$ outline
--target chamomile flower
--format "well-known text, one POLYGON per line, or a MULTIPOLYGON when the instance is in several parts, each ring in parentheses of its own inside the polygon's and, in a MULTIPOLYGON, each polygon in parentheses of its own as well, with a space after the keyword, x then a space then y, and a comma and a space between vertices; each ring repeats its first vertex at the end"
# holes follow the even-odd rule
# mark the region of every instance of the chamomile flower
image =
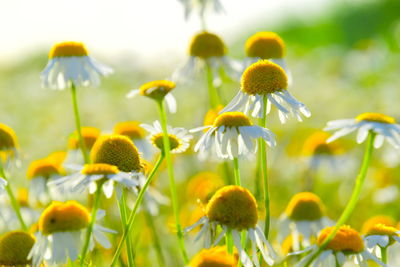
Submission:
POLYGON ((191 267, 235 267, 238 265, 237 261, 237 256, 229 254, 227 250, 226 246, 218 246, 208 249, 204 249, 197 253, 191 261, 189 265, 191 267))
POLYGON ((310 192, 301 192, 292 197, 284 213, 281 217, 279 223, 280 227, 280 231, 279 235, 282 242, 287 236, 291 235, 293 244, 292 245, 293 251, 297 251, 302 247, 310 246, 310 241, 312 237, 316 237, 319 231, 325 227, 331 224, 329 219, 324 214, 324 208, 321 199, 316 195, 310 192))
MULTIPOLYGON (((168 136, 169 136, 170 148, 171 153, 181 153, 185 152, 190 145, 190 140, 192 139, 192 135, 189 135, 187 130, 181 127, 177 128, 172 128, 174 127, 167 126, 168 136)), ((161 125, 158 121, 154 121, 153 125, 145 124, 141 124, 141 128, 142 127, 150 133, 149 138, 150 142, 154 147, 159 149, 159 150, 163 151, 164 147, 163 142, 163 133, 161 125)))
MULTIPOLYGON (((67 263, 68 259, 75 261, 78 257, 81 248, 84 242, 85 233, 90 221, 91 216, 96 216, 96 221, 105 216, 105 212, 100 212, 96 215, 91 215, 85 207, 74 201, 69 201, 65 202, 54 202, 44 210, 39 220, 38 226, 37 241, 34 245, 29 254, 27 259, 32 260, 32 267, 40 267, 43 261, 47 261, 51 264, 60 264, 67 263)), ((116 233, 114 231, 96 224, 95 223, 90 248, 94 249, 94 239, 105 248, 111 248, 111 244, 103 232, 108 233, 116 233)))
POLYGON ((112 73, 112 69, 106 66, 89 56, 88 51, 83 43, 75 42, 62 42, 53 46, 49 54, 49 60, 47 65, 42 72, 41 76, 44 87, 54 89, 63 90, 72 86, 72 84, 76 86, 98 86, 100 82, 100 76, 106 76, 112 73))
POLYGON ((191 178, 187 186, 187 199, 192 200, 198 201, 203 204, 207 204, 215 192, 225 184, 218 174, 211 172, 200 172, 191 178))
POLYGON ((194 12, 198 12, 200 17, 203 18, 208 10, 213 12, 214 13, 220 13, 224 12, 224 9, 220 1, 221 0, 179 0, 180 1, 184 8, 185 19, 187 20, 192 13, 194 12))
POLYGON ((205 210, 207 215, 203 217, 197 222, 184 230, 187 232, 202 224, 202 227, 196 239, 205 236, 206 244, 207 249, 211 244, 213 235, 216 231, 218 224, 223 230, 213 242, 214 245, 218 244, 228 231, 232 232, 234 244, 238 251, 239 257, 244 267, 260 266, 257 251, 257 246, 260 251, 264 260, 268 265, 272 265, 276 256, 272 247, 266 239, 263 232, 257 224, 258 218, 258 213, 256 200, 248 190, 240 186, 232 186, 223 187, 217 191, 208 203, 205 210), (240 233, 245 230, 252 246, 252 260, 248 255, 242 246, 240 238, 240 233))
POLYGON ((171 92, 176 86, 174 82, 167 80, 155 80, 141 85, 139 89, 134 89, 130 91, 127 95, 128 98, 131 98, 140 95, 148 97, 154 99, 152 100, 160 101, 164 99, 167 105, 170 112, 175 113, 177 108, 176 101, 175 97, 173 96, 171 92))
MULTIPOLYGON (((67 155, 65 160, 66 164, 84 164, 84 159, 82 155, 78 135, 76 130, 70 136, 68 140, 68 146, 67 155)), ((101 132, 98 128, 92 127, 81 127, 81 133, 86 151, 90 152, 94 144, 101 134, 101 132)))
POLYGON ((28 255, 33 246, 35 242, 35 237, 28 233, 21 231, 14 231, 4 234, 0 239, 0 266, 8 267, 17 266, 31 266, 31 260, 28 260, 28 255))
MULTIPOLYGON (((346 261, 351 260, 357 265, 362 266, 366 266, 368 260, 371 260, 382 266, 387 266, 383 263, 366 249, 361 235, 357 231, 346 225, 340 227, 333 239, 328 244, 324 249, 324 250, 314 261, 310 266, 314 267, 335 266, 336 262, 342 267, 346 261)), ((303 267, 317 251, 319 247, 330 234, 334 227, 327 227, 321 231, 318 237, 317 244, 309 247, 301 252, 311 252, 300 261, 295 267, 303 267)))
POLYGON ((297 120, 302 121, 301 114, 306 117, 310 117, 311 113, 305 105, 294 98, 287 89, 288 85, 288 77, 284 70, 278 65, 267 60, 261 60, 249 66, 244 72, 241 78, 241 87, 238 93, 222 111, 222 112, 233 111, 242 111, 246 114, 250 112, 253 117, 264 117, 264 109, 268 115, 271 109, 271 103, 278 108, 279 117, 281 122, 284 123, 291 116, 297 118, 297 120))
POLYGON ((324 130, 328 131, 333 130, 337 131, 326 141, 331 142, 356 130, 358 130, 357 138, 357 142, 361 143, 365 141, 370 131, 376 134, 374 143, 374 147, 377 148, 381 147, 385 139, 393 146, 396 148, 400 148, 400 125, 396 123, 395 118, 379 113, 367 113, 363 113, 359 115, 354 119, 344 119, 327 122, 327 126, 324 130))
POLYGON ((198 150, 201 154, 209 153, 215 145, 215 150, 219 158, 227 158, 232 159, 235 157, 247 155, 256 152, 258 138, 262 137, 269 146, 275 146, 274 134, 270 130, 252 124, 251 120, 242 112, 226 112, 220 114, 214 121, 213 125, 210 125, 192 129, 191 132, 202 131, 200 130, 208 129, 198 141, 194 149, 197 153, 198 150))
POLYGON ((395 221, 391 216, 383 215, 375 215, 364 222, 362 226, 361 233, 365 235, 366 234, 377 224, 382 224, 387 226, 394 227, 396 226, 396 222, 395 221))
POLYGON ((370 227, 366 233, 364 239, 368 248, 378 257, 382 257, 381 256, 382 249, 386 249, 389 246, 394 244, 395 242, 400 243, 399 229, 383 224, 379 223, 370 227))
POLYGON ((38 205, 42 205, 44 206, 50 203, 54 198, 54 191, 51 191, 47 184, 49 182, 56 180, 62 176, 62 171, 59 165, 53 161, 47 158, 36 160, 31 162, 28 168, 27 175, 28 180, 29 178, 29 203, 34 206, 38 205))
POLYGON ((5 166, 6 167, 12 163, 16 163, 18 165, 19 161, 18 160, 18 144, 17 137, 13 129, 6 125, 2 123, 0 123, 0 159, 5 166))
POLYGON ((227 48, 221 38, 215 34, 204 31, 194 36, 190 44, 189 51, 190 56, 187 62, 181 67, 176 70, 172 76, 174 81, 185 83, 193 81, 197 73, 204 69, 207 63, 210 67, 214 78, 213 83, 215 87, 221 86, 221 78, 219 74, 222 68, 233 80, 239 80, 241 69, 240 64, 226 56, 227 52, 227 48))

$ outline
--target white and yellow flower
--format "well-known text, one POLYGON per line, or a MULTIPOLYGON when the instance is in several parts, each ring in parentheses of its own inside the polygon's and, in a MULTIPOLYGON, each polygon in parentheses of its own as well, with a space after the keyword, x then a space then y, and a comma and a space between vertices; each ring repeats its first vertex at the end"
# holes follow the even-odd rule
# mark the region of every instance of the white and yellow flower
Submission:
MULTIPOLYGON (((68 137, 67 153, 65 161, 65 165, 73 164, 77 164, 84 165, 84 159, 81 151, 81 147, 78 135, 76 130, 68 137)), ((101 132, 99 128, 86 126, 81 128, 81 133, 84 145, 87 152, 90 153, 91 150, 94 144, 101 134, 101 132)))
POLYGON ((18 147, 19 147, 16 134, 14 130, 10 127, 2 123, 0 123, 0 159, 5 168, 13 164, 19 166, 20 162, 18 158, 18 147))
POLYGON ((380 223, 370 226, 365 234, 364 239, 369 250, 373 253, 380 258, 382 257, 382 249, 386 249, 390 246, 396 243, 400 243, 400 238, 399 234, 400 232, 397 228, 380 223))
POLYGON ((35 237, 32 235, 23 231, 12 231, 3 235, 0 239, 0 266, 8 267, 17 266, 31 266, 31 261, 27 259, 27 257, 35 242, 35 237))

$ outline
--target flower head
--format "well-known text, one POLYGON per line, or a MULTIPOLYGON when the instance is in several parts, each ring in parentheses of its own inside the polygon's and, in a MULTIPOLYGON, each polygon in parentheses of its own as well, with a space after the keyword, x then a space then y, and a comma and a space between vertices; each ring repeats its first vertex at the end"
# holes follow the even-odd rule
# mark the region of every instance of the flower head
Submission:
POLYGON ((22 231, 14 231, 4 234, 0 239, 0 266, 27 266, 31 264, 31 260, 28 260, 27 257, 35 242, 35 237, 32 235, 22 231))
POLYGON ((43 159, 36 160, 31 162, 28 168, 27 175, 29 179, 43 178, 48 179, 61 174, 61 170, 58 164, 55 162, 47 158, 43 158, 43 159))
POLYGON ((233 267, 237 266, 237 256, 235 255, 228 254, 226 246, 217 246, 210 249, 204 249, 199 252, 192 260, 189 265, 191 267, 233 267))
POLYGON ((376 225, 379 224, 381 224, 392 227, 395 227, 396 223, 394 219, 392 217, 385 215, 377 215, 375 216, 374 216, 365 221, 362 226, 361 233, 366 234, 376 225))
MULTIPOLYGON (((100 131, 98 128, 92 127, 82 127, 81 129, 81 133, 85 147, 89 152, 96 141, 100 136, 100 131)), ((70 136, 68 140, 68 149, 71 150, 79 150, 80 148, 79 138, 77 133, 75 130, 70 136)))
POLYGON ((142 139, 146 137, 145 130, 140 126, 140 122, 136 121, 126 121, 124 122, 120 122, 115 125, 113 130, 114 134, 123 135, 128 137, 133 140, 138 139, 142 139))
POLYGON ((223 182, 220 176, 214 173, 210 172, 200 172, 191 178, 187 186, 187 195, 189 199, 193 199, 198 200, 203 204, 207 204, 216 191, 223 186, 223 182))
MULTIPOLYGON (((331 241, 327 245, 325 249, 329 249, 337 252, 338 251, 350 253, 358 253, 364 250, 364 244, 361 235, 357 231, 346 225, 339 228, 339 229, 331 241)), ((321 245, 329 234, 331 233, 334 227, 328 227, 323 229, 318 237, 317 244, 321 245)))
POLYGON ((189 53, 191 56, 198 57, 204 59, 215 57, 221 57, 225 55, 227 50, 225 45, 221 38, 215 34, 207 32, 201 32, 193 37, 190 44, 189 49, 189 53))
POLYGON ((13 129, 8 126, 4 124, 0 123, 0 149, 1 157, 4 161, 8 162, 16 156, 18 145, 17 137, 13 129))
POLYGON ((263 59, 274 59, 283 58, 285 54, 285 45, 283 41, 277 33, 271 32, 258 32, 252 36, 247 40, 245 45, 246 53, 247 57, 253 57, 263 59))
POLYGON ((288 205, 285 212, 290 219, 296 221, 301 221, 305 220, 309 221, 318 220, 323 216, 323 206, 320 198, 316 195, 310 192, 303 192, 297 194, 293 196, 288 205))
POLYGON ((400 243, 399 229, 395 228, 396 227, 386 225, 381 223, 376 223, 378 224, 371 225, 366 233, 364 238, 366 242, 368 248, 375 250, 379 247, 379 249, 385 248, 395 243, 396 242, 400 243))

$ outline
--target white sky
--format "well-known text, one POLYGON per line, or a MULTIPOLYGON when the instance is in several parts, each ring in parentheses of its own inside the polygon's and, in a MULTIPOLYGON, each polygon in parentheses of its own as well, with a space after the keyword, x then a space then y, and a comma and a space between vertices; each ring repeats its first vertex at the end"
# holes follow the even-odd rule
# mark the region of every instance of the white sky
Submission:
MULTIPOLYGON (((84 41, 91 53, 100 54, 104 57, 120 56, 126 53, 133 53, 141 59, 153 59, 163 56, 173 54, 180 55, 184 51, 192 34, 200 29, 199 21, 193 17, 189 22, 185 22, 183 16, 183 9, 178 0, 13 0, 0 0, 0 64, 13 60, 39 49, 48 49, 56 42, 68 40, 84 41)), ((228 43, 240 30, 254 24, 261 19, 271 23, 278 21, 284 17, 294 13, 306 16, 320 12, 321 8, 326 7, 329 0, 221 0, 226 10, 226 15, 216 15, 209 18, 210 31, 215 32, 222 36, 228 43)))

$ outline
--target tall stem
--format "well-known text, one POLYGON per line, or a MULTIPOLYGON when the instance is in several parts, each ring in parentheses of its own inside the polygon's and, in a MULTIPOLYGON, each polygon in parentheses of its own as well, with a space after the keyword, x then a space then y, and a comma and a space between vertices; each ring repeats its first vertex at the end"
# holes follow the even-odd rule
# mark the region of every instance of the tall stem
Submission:
POLYGON ((233 254, 233 240, 232 231, 229 227, 226 233, 226 245, 228 254, 233 254))
MULTIPOLYGON (((126 193, 124 187, 122 190, 121 198, 118 203, 119 205, 121 220, 122 225, 124 230, 127 226, 127 212, 128 210, 126 202, 126 193)), ((130 267, 134 266, 134 259, 133 248, 130 234, 128 234, 126 240, 126 244, 128 259, 128 266, 130 267)))
POLYGON ((388 253, 387 252, 387 247, 381 247, 380 245, 381 252, 382 262, 386 264, 387 264, 388 253))
POLYGON ((369 165, 371 160, 371 156, 373 151, 373 146, 376 134, 370 131, 368 137, 367 142, 366 149, 360 171, 356 179, 355 185, 352 194, 348 203, 340 217, 335 226, 331 232, 320 246, 316 252, 307 262, 305 266, 309 266, 312 262, 324 249, 334 237, 341 226, 347 222, 353 211, 359 199, 361 192, 366 176, 369 165))
POLYGON ((182 228, 180 222, 179 209, 176 186, 175 182, 174 173, 174 169, 171 157, 170 150, 170 144, 168 132, 167 127, 167 118, 165 109, 163 101, 159 101, 158 104, 159 109, 160 121, 163 132, 163 151, 165 155, 168 171, 169 180, 171 196, 172 200, 172 206, 175 219, 176 226, 179 245, 185 264, 188 264, 189 260, 187 255, 185 246, 184 241, 182 228))
POLYGON ((235 181, 235 185, 241 186, 241 178, 239 165, 239 161, 237 157, 235 157, 233 158, 234 168, 234 173, 235 181))
POLYGON ((221 102, 221 100, 216 87, 215 87, 213 83, 214 77, 211 66, 211 64, 207 59, 206 62, 206 66, 207 82, 210 104, 212 108, 216 108, 221 102))
POLYGON ((132 229, 136 216, 138 209, 140 206, 143 200, 144 195, 148 187, 152 181, 156 173, 164 158, 164 154, 161 154, 148 177, 145 184, 143 186, 140 190, 137 198, 133 208, 129 217, 127 227, 125 227, 122 237, 119 243, 110 266, 112 267, 117 265, 119 257, 122 251, 123 245, 126 240, 127 237, 132 229))
POLYGON ((154 223, 154 219, 148 211, 144 211, 147 224, 150 228, 152 232, 154 247, 156 251, 158 262, 158 263, 160 267, 164 267, 165 266, 165 262, 164 257, 162 251, 161 243, 159 238, 157 234, 156 228, 154 223))
POLYGON ((93 208, 92 206, 91 219, 89 225, 86 231, 86 235, 84 245, 81 253, 80 266, 80 267, 85 266, 85 259, 88 252, 92 233, 93 233, 93 230, 97 215, 97 212, 99 208, 100 204, 102 190, 101 189, 101 183, 97 184, 97 189, 95 194, 94 203, 93 208))
POLYGON ((73 107, 75 120, 76 130, 77 132, 80 149, 82 153, 85 163, 90 163, 90 159, 83 139, 81 129, 81 125, 79 111, 77 99, 76 87, 73 82, 71 85, 71 91, 73 107))

